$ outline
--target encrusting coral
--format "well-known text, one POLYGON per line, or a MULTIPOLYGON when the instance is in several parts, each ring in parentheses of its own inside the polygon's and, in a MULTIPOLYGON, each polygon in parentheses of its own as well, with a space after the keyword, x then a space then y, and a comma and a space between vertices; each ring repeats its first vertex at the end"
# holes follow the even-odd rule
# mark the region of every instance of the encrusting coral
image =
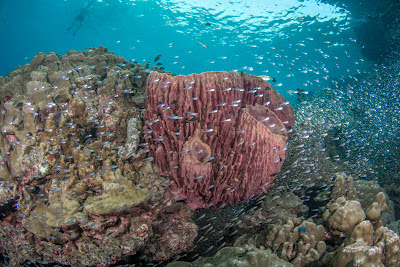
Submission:
POLYGON ((366 218, 373 223, 376 229, 383 225, 381 221, 380 222, 383 212, 385 212, 388 210, 388 207, 385 194, 383 192, 379 192, 376 196, 373 203, 367 208, 366 213, 366 218))
POLYGON ((381 227, 374 231, 372 223, 368 219, 358 224, 340 246, 333 252, 326 254, 322 260, 325 266, 387 266, 392 267, 399 266, 400 260, 400 240, 398 235, 391 230, 385 227, 381 227))
POLYGON ((334 176, 334 182, 330 197, 332 200, 336 199, 340 197, 345 197, 347 201, 348 200, 354 200, 358 199, 358 196, 356 188, 354 186, 354 181, 352 177, 343 173, 335 173, 334 176))
POLYGON ((217 252, 213 257, 202 257, 195 261, 191 263, 178 261, 168 264, 167 267, 221 267, 225 266, 250 267, 289 267, 294 265, 278 258, 275 254, 268 250, 255 249, 251 251, 246 251, 245 249, 237 247, 226 247, 217 252))
POLYGON ((178 199, 185 199, 189 206, 195 209, 200 208, 219 207, 224 204, 231 204, 246 201, 261 193, 272 186, 286 155, 286 145, 294 119, 293 109, 283 97, 261 78, 243 73, 213 72, 183 76, 173 76, 154 72, 149 75, 146 93, 147 109, 144 113, 146 121, 146 139, 151 155, 160 168, 161 173, 171 179, 170 188, 178 199))
POLYGON ((3 79, 0 91, 0 128, 0 175, 0 207, 3 213, 0 235, 0 252, 10 257, 9 266, 19 266, 26 261, 46 263, 55 262, 77 266, 111 265, 126 256, 135 254, 141 251, 156 259, 167 259, 189 248, 197 234, 197 227, 190 219, 193 211, 184 204, 176 202, 168 189, 168 180, 159 175, 159 170, 151 161, 140 142, 143 133, 142 112, 145 87, 150 70, 145 66, 132 64, 101 47, 81 51, 71 51, 61 57, 54 53, 44 54, 40 53, 28 64, 18 68, 3 79), (170 240, 180 240, 172 250, 170 240))

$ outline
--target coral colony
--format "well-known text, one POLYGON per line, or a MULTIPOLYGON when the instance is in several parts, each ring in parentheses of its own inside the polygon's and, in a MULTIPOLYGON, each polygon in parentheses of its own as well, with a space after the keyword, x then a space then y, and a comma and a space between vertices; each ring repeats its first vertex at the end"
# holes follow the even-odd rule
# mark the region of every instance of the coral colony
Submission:
POLYGON ((145 88, 147 73, 142 71, 145 67, 135 66, 102 48, 88 52, 72 51, 60 58, 54 53, 37 55, 30 64, 19 68, 6 78, 1 97, 7 100, 2 103, 1 167, 1 205, 6 207, 1 223, 1 250, 10 257, 10 265, 17 266, 27 260, 42 262, 56 262, 76 266, 111 265, 125 256, 144 251, 156 259, 166 259, 189 248, 197 234, 197 226, 189 220, 193 212, 185 204, 174 202, 168 190, 166 180, 158 174, 157 166, 148 161, 145 150, 140 145, 140 136, 143 131, 139 106, 143 103, 139 95, 133 100, 133 88, 145 88))
MULTIPOLYGON (((332 186, 322 185, 314 200, 317 206, 312 217, 300 198, 292 192, 280 192, 272 187, 287 155, 289 136, 298 148, 300 138, 293 138, 294 112, 288 102, 260 77, 236 72, 215 72, 178 76, 155 67, 130 63, 101 47, 80 51, 70 51, 65 55, 39 53, 29 64, 17 68, 5 78, 0 78, 0 125, 0 252, 8 266, 20 266, 27 263, 38 264, 55 263, 74 266, 107 266, 130 263, 126 256, 137 255, 136 263, 143 259, 146 263, 172 266, 217 266, 221 265, 264 266, 272 263, 278 266, 307 266, 312 263, 327 266, 400 266, 400 240, 395 231, 393 204, 377 184, 370 181, 353 181, 352 177, 342 173, 325 172, 332 186)), ((292 172, 293 179, 302 179, 292 172)))

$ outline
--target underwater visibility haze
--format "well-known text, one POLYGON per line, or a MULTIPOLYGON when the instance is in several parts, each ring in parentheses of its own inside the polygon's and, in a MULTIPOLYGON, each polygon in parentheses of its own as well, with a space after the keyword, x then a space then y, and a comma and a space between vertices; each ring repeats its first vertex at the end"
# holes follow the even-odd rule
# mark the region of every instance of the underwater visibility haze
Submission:
POLYGON ((399 220, 400 216, 400 107, 400 2, 396 0, 279 0, 262 1, 218 0, 103 0, 15 1, 0 1, 0 34, 4 37, 0 45, 0 266, 370 266, 400 266, 399 220))

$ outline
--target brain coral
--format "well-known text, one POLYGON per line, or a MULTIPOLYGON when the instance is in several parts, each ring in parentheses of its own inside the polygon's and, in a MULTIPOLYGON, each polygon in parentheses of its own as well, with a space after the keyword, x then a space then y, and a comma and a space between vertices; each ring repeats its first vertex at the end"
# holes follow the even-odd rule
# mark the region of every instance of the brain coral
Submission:
POLYGON ((283 97, 274 90, 272 86, 259 77, 243 73, 213 72, 174 77, 153 71, 148 77, 146 95, 147 110, 143 113, 146 121, 145 138, 151 155, 162 171, 170 180, 170 188, 178 200, 184 198, 191 208, 206 208, 246 201, 270 187, 281 167, 286 153, 286 144, 294 119, 293 109, 283 97))

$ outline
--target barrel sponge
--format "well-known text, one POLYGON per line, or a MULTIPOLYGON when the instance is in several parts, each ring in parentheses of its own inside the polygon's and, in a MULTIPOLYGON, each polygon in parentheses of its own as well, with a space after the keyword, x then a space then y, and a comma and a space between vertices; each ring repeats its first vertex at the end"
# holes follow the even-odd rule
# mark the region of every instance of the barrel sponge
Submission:
POLYGON ((146 98, 147 109, 144 111, 146 140, 150 155, 160 168, 161 174, 170 177, 169 189, 180 200, 185 200, 192 209, 216 207, 248 201, 271 187, 281 168, 286 154, 286 146, 294 120, 294 111, 285 99, 261 78, 253 75, 225 72, 221 71, 197 74, 172 76, 151 71, 147 81, 146 98))

